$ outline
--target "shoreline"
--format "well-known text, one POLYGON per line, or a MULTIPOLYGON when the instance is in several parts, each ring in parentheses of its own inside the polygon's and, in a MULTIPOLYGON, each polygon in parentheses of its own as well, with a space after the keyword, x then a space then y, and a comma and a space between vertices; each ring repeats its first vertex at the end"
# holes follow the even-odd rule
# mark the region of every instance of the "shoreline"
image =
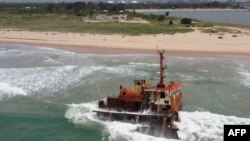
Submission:
MULTIPOLYGON (((4 42, 0 41, 0 44, 19 45, 24 45, 31 46, 35 48, 50 48, 78 53, 83 54, 91 54, 110 55, 129 54, 157 54, 157 49, 153 50, 133 49, 113 48, 105 48, 101 47, 89 46, 64 45, 46 44, 30 43, 10 42, 4 42)), ((250 59, 250 53, 237 53, 219 52, 215 52, 195 51, 187 51, 169 50, 165 50, 167 55, 171 56, 184 57, 200 57, 215 58, 219 58, 238 59, 250 59)))
POLYGON ((23 31, 12 30, 2 29, 0 32, 0 43, 15 44, 20 44, 44 47, 48 47, 70 51, 80 53, 107 54, 154 54, 157 49, 163 49, 167 51, 169 55, 182 56, 212 57, 231 58, 250 58, 250 30, 246 29, 241 29, 242 32, 237 34, 233 33, 222 33, 225 35, 203 33, 197 29, 193 32, 180 34, 180 33, 172 35, 166 34, 147 35, 135 36, 129 36, 114 34, 116 35, 107 35, 84 33, 73 33, 51 32, 23 31), (218 36, 223 36, 223 39, 218 39, 218 36), (232 35, 237 35, 237 37, 232 37, 232 35))

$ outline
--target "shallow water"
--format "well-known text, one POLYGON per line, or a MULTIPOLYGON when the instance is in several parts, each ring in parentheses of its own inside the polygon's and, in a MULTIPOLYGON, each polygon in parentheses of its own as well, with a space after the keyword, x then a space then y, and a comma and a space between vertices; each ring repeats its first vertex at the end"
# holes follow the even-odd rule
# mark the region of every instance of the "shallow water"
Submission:
MULTIPOLYGON (((90 111, 96 108, 96 101, 107 96, 117 92, 120 84, 130 86, 132 86, 133 79, 150 79, 154 82, 158 81, 158 55, 136 54, 110 55, 84 54, 80 54, 48 48, 34 48, 30 46, 0 44, 0 135, 1 141, 22 141, 65 140, 94 140, 113 140, 117 141, 126 140, 165 140, 167 139, 157 138, 134 132, 136 125, 118 122, 103 122, 96 120, 95 115, 90 111), (98 93, 97 87, 102 91, 98 93)), ((223 124, 250 124, 250 65, 249 60, 237 59, 168 56, 166 60, 168 67, 166 74, 168 79, 176 79, 182 81, 184 94, 184 110, 181 114, 182 123, 177 123, 180 129, 179 134, 182 140, 207 140, 212 141, 223 140, 222 136, 223 132, 223 124)))

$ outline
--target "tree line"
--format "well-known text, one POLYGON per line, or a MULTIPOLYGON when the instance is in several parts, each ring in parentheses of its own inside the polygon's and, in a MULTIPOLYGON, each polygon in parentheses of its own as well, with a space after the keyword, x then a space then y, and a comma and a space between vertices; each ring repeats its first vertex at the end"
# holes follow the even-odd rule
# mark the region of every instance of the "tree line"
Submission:
MULTIPOLYGON (((0 3, 0 12, 4 12, 18 14, 28 13, 37 14, 35 13, 44 14, 64 14, 80 16, 89 15, 96 13, 99 13, 104 11, 104 10, 109 12, 110 13, 118 13, 127 9, 150 9, 154 8, 158 9, 175 8, 225 8, 230 7, 230 3, 213 1, 215 2, 201 3, 163 3, 141 4, 109 4, 102 2, 97 3, 89 2, 83 2, 67 3, 63 2, 59 3, 9 3, 0 3)), ((235 4, 233 8, 240 8, 239 4, 235 4)))

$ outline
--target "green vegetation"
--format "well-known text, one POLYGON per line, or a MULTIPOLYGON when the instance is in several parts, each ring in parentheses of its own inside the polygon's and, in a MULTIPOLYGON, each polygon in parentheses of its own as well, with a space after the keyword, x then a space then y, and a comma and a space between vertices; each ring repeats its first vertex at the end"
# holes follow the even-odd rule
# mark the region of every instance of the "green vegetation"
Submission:
POLYGON ((201 22, 196 26, 201 27, 205 27, 203 28, 209 27, 213 27, 215 25, 211 22, 201 22))
POLYGON ((49 31, 72 32, 83 32, 96 33, 113 34, 117 33, 131 35, 149 34, 164 33, 173 33, 178 32, 183 33, 192 31, 192 28, 169 26, 167 22, 163 22, 153 21, 149 24, 139 24, 119 23, 115 22, 103 23, 87 23, 83 22, 81 18, 77 16, 68 15, 62 14, 33 14, 32 16, 27 14, 14 14, 0 13, 0 28, 15 28, 28 30, 41 31, 49 31))
POLYGON ((171 18, 169 21, 169 25, 173 25, 173 20, 171 18))
MULTIPOLYGON (((152 3, 128 4, 130 3, 124 4, 108 4, 104 2, 95 3, 90 1, 91 2, 83 2, 67 3, 63 2, 53 3, 10 3, 0 2, 0 12, 3 11, 10 13, 53 13, 70 14, 74 14, 79 16, 97 12, 104 10, 108 10, 110 12, 117 12, 121 10, 130 9, 159 9, 180 8, 189 8, 193 9, 200 8, 241 8, 241 4, 236 2, 232 5, 231 3, 214 1, 202 3, 198 2, 186 3, 187 2, 182 3, 182 2, 175 3, 169 2, 171 3, 152 3), (27 9, 25 7, 31 7, 27 9)), ((169 12, 166 12, 166 16, 168 16, 169 12)))
POLYGON ((98 3, 88 2, 89 3, 80 2, 75 3, 44 3, 38 4, 34 3, 14 4, 8 4, 4 3, 0 5, 0 28, 12 28, 25 30, 42 31, 49 31, 72 32, 86 32, 91 33, 114 34, 125 34, 129 35, 152 34, 163 33, 170 34, 178 32, 183 33, 193 31, 193 29, 189 27, 186 27, 180 24, 180 19, 171 17, 168 17, 169 12, 164 15, 155 15, 151 14, 149 15, 126 11, 125 9, 130 8, 136 8, 136 5, 128 5, 120 4, 110 5, 102 2, 98 3), (129 20, 139 17, 146 20, 150 22, 149 24, 108 22, 109 23, 87 23, 82 19, 94 19, 95 15, 104 14, 110 15, 115 14, 127 14, 129 20))
POLYGON ((159 15, 157 19, 159 21, 163 21, 167 18, 163 15, 159 15))
POLYGON ((192 23, 192 19, 188 18, 182 18, 181 20, 181 24, 190 25, 192 23))
POLYGON ((165 16, 169 16, 169 11, 167 11, 166 13, 165 11, 165 16))

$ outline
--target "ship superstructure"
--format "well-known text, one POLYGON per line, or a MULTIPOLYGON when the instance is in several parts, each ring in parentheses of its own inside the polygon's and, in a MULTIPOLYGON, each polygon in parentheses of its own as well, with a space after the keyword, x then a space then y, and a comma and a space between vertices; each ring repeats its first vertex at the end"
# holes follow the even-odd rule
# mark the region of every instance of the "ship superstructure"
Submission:
POLYGON ((120 91, 118 96, 110 96, 105 99, 98 102, 98 110, 95 111, 100 119, 105 120, 115 120, 128 121, 140 125, 137 131, 150 135, 168 138, 172 138, 179 139, 177 134, 178 128, 174 125, 174 121, 180 121, 179 112, 182 107, 182 86, 180 82, 170 81, 164 84, 164 71, 167 67, 164 63, 164 50, 162 51, 158 51, 160 58, 160 79, 157 85, 153 86, 149 80, 134 80, 135 88, 129 88, 120 86, 120 91))

